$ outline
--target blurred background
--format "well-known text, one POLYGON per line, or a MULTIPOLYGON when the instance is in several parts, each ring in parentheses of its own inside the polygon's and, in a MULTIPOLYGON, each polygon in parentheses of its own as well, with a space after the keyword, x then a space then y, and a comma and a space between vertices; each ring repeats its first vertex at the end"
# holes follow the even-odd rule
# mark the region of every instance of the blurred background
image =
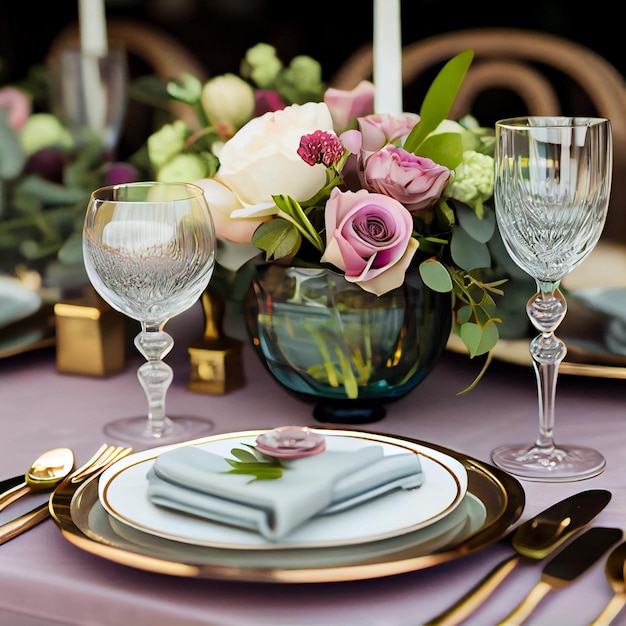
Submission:
MULTIPOLYGON (((239 73, 240 63, 247 49, 260 42, 272 44, 281 60, 287 64, 295 55, 310 55, 321 63, 324 81, 328 82, 351 53, 372 39, 372 0, 335 0, 309 3, 286 0, 105 0, 107 18, 133 19, 157 27, 186 47, 203 69, 206 77, 228 72, 239 73)), ((521 3, 513 2, 494 5, 443 0, 402 0, 402 40, 406 44, 437 34, 466 28, 499 26, 527 29, 558 35, 587 46, 610 61, 623 75, 626 71, 622 41, 621 24, 605 0, 597 0, 583 11, 575 11, 568 0, 548 0, 521 3)), ((58 34, 78 20, 78 0, 33 3, 23 0, 0 0, 0 85, 22 81, 35 64, 43 63, 58 34)), ((129 112, 120 150, 121 158, 131 154, 159 124, 149 109, 134 102, 129 112)), ((412 99, 405 97, 405 110, 417 111, 424 94, 417 92, 412 99)), ((152 71, 135 58, 131 74, 136 77, 152 71)), ((484 125, 492 124, 498 116, 478 109, 477 115, 484 125)), ((513 115, 520 113, 512 105, 503 107, 513 115)))
MULTIPOLYGON (((327 81, 350 53, 372 38, 371 0, 336 0, 310 3, 286 0, 106 0, 107 16, 138 18, 163 28, 186 45, 205 66, 211 75, 236 70, 247 48, 261 41, 275 45, 282 59, 287 61, 296 54, 307 54, 320 61, 324 69, 324 77, 327 81)), ((624 73, 623 33, 620 21, 606 0, 597 0, 579 11, 567 0, 544 0, 532 2, 502 2, 495 4, 434 0, 402 0, 402 35, 404 44, 435 34, 465 28, 499 26, 534 29, 566 37, 590 47, 609 60, 624 73)), ((2 82, 16 81, 34 63, 43 59, 55 35, 68 24, 77 19, 78 1, 34 2, 23 0, 0 0, 0 57, 4 62, 1 76, 2 82)))

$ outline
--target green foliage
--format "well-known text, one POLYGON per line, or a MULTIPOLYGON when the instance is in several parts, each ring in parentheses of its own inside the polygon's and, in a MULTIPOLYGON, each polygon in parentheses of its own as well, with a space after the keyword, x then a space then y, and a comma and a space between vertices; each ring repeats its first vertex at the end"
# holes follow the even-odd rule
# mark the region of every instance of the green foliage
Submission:
POLYGON ((443 264, 432 257, 421 263, 419 267, 419 273, 425 285, 434 291, 444 293, 452 291, 453 285, 449 272, 443 264))
POLYGON ((299 250, 302 240, 301 234, 294 224, 285 220, 274 219, 260 225, 255 232, 252 238, 252 244, 265 252, 267 261, 293 256, 299 250))
POLYGON ((459 165, 462 159, 463 147, 461 136, 457 133, 441 133, 432 135, 420 144, 419 151, 420 156, 429 158, 437 163, 446 167, 452 170, 459 165))
POLYGON ((231 449, 231 453, 236 459, 225 459, 232 468, 222 473, 226 474, 249 475, 254 477, 248 482, 250 483, 260 480, 275 480, 281 478, 283 474, 284 467, 278 459, 260 453, 257 449, 252 446, 245 444, 248 449, 235 448, 231 449))
POLYGON ((432 83, 425 97, 420 110, 420 121, 413 129, 407 138, 404 147, 407 151, 419 154, 420 147, 424 141, 448 115, 458 92, 473 59, 474 54, 472 50, 467 50, 457 55, 447 62, 432 83))

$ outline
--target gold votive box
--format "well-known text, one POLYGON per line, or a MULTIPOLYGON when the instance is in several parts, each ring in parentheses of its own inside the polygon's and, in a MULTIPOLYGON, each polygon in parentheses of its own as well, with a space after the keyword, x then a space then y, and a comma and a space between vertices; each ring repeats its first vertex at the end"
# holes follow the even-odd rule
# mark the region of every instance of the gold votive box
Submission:
POLYGON ((59 372, 99 377, 107 377, 123 370, 126 363, 126 323, 124 317, 104 302, 95 292, 88 291, 80 298, 54 304, 56 324, 56 367, 59 372))
POLYGON ((222 296, 215 291, 208 289, 202 294, 201 301, 205 318, 205 328, 203 336, 188 347, 191 370, 188 389, 194 392, 218 395, 227 393, 245 385, 242 358, 242 343, 235 339, 228 337, 224 332, 222 327, 224 315, 224 302, 222 296))

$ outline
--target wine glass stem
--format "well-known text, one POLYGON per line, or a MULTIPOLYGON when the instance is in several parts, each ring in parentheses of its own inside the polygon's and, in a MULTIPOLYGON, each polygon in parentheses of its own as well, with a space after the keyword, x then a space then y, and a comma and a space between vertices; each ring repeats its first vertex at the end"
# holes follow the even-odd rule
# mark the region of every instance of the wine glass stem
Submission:
POLYGON ((539 292, 532 297, 527 304, 527 313, 534 327, 541 333, 531 341, 530 350, 537 381, 539 405, 539 435, 535 444, 536 449, 547 455, 551 454, 555 449, 554 438, 556 389, 559 367, 567 352, 566 344, 553 334, 564 318, 567 310, 567 305, 564 297, 558 288, 558 283, 543 284, 538 282, 539 292))
POLYGON ((161 330, 162 326, 152 326, 142 323, 142 330, 135 338, 135 345, 141 354, 146 358, 147 362, 140 366, 137 373, 137 377, 145 392, 148 402, 148 422, 147 429, 150 435, 157 438, 167 433, 173 425, 165 413, 165 401, 167 391, 173 379, 173 369, 162 360, 170 351, 174 344, 173 338, 167 333, 161 330))

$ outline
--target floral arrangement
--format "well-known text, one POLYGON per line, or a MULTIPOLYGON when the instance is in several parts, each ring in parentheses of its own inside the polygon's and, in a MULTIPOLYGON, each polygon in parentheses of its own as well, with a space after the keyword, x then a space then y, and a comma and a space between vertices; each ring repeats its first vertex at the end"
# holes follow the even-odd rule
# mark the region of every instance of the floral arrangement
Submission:
POLYGON ((234 271, 263 251, 267 261, 302 267, 330 267, 367 291, 380 295, 400 286, 410 265, 418 265, 423 282, 433 290, 451 293, 456 331, 472 356, 489 353, 499 336, 494 296, 502 294, 503 277, 485 281, 480 275, 495 277, 489 244, 495 233, 495 216, 489 204, 494 187, 493 130, 481 128, 472 117, 456 122, 446 118, 473 57, 472 51, 462 52, 447 63, 431 85, 419 113, 405 113, 397 117, 373 114, 374 86, 365 80, 351 92, 323 88, 319 67, 310 57, 298 57, 289 68, 283 66, 272 47, 261 43, 246 53, 240 76, 232 74, 215 77, 203 85, 192 77, 168 84, 169 95, 194 107, 198 113, 198 129, 191 129, 179 119, 161 128, 148 139, 147 149, 156 177, 161 180, 192 180, 204 188, 220 240, 217 262, 234 271))
POLYGON ((59 291, 77 290, 87 283, 82 257, 82 242, 81 235, 86 205, 92 190, 104 184, 134 180, 138 174, 137 169, 128 163, 112 163, 107 161, 102 143, 97 138, 79 146, 68 129, 55 114, 49 112, 49 76, 43 68, 36 67, 22 84, 0 86, 0 273, 19 277, 34 289, 50 290, 52 300, 59 291))

